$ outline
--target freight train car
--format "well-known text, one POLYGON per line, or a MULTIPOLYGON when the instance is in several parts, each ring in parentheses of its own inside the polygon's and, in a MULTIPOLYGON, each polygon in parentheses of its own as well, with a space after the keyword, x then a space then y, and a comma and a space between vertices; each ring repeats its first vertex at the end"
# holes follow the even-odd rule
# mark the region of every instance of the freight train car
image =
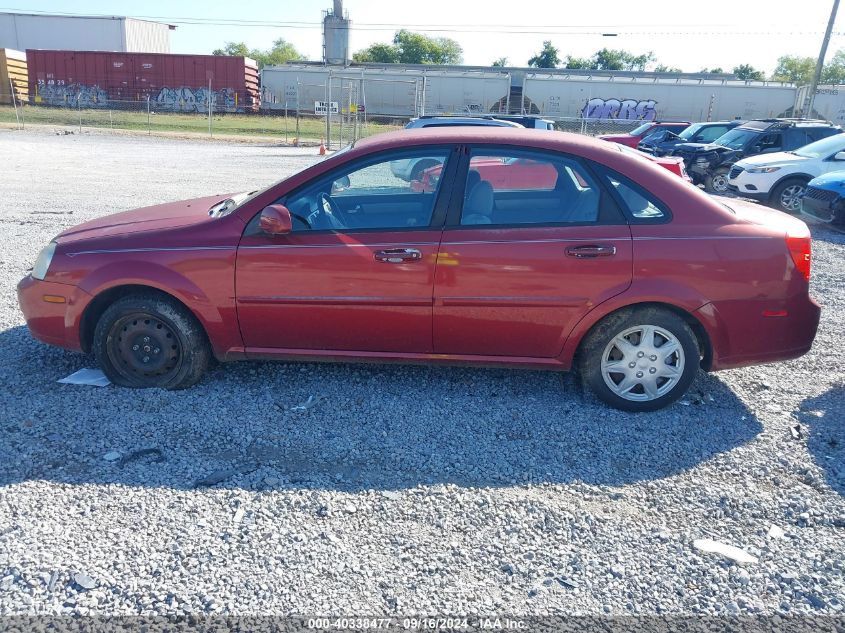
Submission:
POLYGON ((507 73, 473 71, 365 68, 329 68, 304 65, 265 67, 261 72, 262 108, 308 111, 321 114, 323 107, 336 108, 340 111, 347 111, 353 105, 361 112, 361 106, 368 115, 408 117, 421 114, 456 113, 486 113, 506 99, 510 89, 511 79, 507 73))
POLYGON ((721 80, 667 78, 559 76, 561 75, 528 74, 524 80, 522 95, 525 110, 554 118, 568 118, 629 121, 636 120, 688 120, 693 121, 761 118, 791 115, 796 101, 796 87, 791 84, 721 80))
POLYGON ((138 108, 149 100, 151 108, 158 111, 207 112, 209 100, 214 111, 238 112, 258 110, 260 103, 258 85, 258 69, 255 61, 244 57, 112 52, 31 50, 27 51, 29 93, 32 104, 89 108, 138 108))
POLYGON ((11 104, 13 94, 18 102, 25 100, 27 88, 27 63, 25 53, 11 49, 0 49, 0 104, 11 104))

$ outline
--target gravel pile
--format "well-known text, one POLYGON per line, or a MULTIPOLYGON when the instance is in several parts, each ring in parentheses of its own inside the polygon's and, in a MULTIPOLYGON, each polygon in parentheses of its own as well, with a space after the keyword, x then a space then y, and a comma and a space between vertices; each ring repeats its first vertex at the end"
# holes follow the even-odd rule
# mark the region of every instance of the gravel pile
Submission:
POLYGON ((421 614, 458 613, 561 614, 696 614, 845 613, 845 357, 843 353, 845 236, 815 227, 813 292, 826 307, 816 344, 809 356, 792 362, 699 376, 687 398, 662 412, 640 415, 611 411, 581 391, 570 377, 529 371, 387 366, 246 363, 217 367, 198 387, 182 392, 70 386, 55 381, 92 363, 92 359, 54 349, 31 340, 17 306, 14 286, 52 235, 81 221, 127 208, 216 192, 247 190, 293 173, 316 160, 316 150, 84 134, 66 135, 0 130, 0 149, 5 165, 0 183, 0 224, 4 233, 0 310, 0 615, 82 613, 135 614, 421 614))

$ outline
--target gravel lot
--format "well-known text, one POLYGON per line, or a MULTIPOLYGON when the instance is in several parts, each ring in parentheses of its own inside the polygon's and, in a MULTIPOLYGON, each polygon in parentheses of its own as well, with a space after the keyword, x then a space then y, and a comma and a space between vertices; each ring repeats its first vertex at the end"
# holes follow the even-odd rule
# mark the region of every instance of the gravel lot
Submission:
POLYGON ((813 293, 826 306, 814 350, 802 360, 699 377, 688 399, 658 413, 637 415, 611 411, 584 394, 570 377, 525 371, 390 366, 241 363, 216 368, 198 387, 179 393, 60 385, 55 381, 93 361, 37 343, 27 334, 14 289, 42 246, 59 231, 84 220, 137 206, 267 184, 317 161, 316 150, 123 136, 0 130, 0 224, 3 234, 0 311, 0 614, 108 613, 359 614, 566 614, 845 613, 845 357, 841 341, 845 314, 845 236, 815 227, 813 293), (694 548, 695 539, 711 539, 742 548, 759 560, 743 564, 694 548), (214 486, 195 488, 198 479, 230 475, 214 486), (320 400, 305 412, 293 409, 311 396, 320 400), (784 530, 782 539, 767 536, 772 524, 784 530))

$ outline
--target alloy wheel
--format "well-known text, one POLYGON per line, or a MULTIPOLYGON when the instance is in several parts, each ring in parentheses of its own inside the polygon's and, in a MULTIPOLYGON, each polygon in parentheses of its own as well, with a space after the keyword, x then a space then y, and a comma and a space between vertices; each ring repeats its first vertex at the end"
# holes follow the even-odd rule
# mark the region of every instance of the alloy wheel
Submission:
POLYGON ((796 212, 800 210, 800 204, 801 198, 806 188, 804 185, 795 184, 785 188, 781 193, 780 198, 780 206, 784 209, 790 212, 796 212))

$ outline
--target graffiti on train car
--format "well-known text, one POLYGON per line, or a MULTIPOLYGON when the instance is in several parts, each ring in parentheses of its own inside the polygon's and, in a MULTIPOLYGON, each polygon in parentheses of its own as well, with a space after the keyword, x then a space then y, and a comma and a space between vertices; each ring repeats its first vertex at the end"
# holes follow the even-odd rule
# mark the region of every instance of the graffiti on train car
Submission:
MULTIPOLYGON (((95 85, 91 86, 76 83, 66 84, 61 81, 48 81, 38 80, 35 102, 47 105, 86 108, 117 108, 130 106, 133 101, 122 99, 110 99, 107 91, 95 85)), ((156 111, 189 112, 208 112, 209 92, 207 86, 195 89, 184 87, 175 88, 163 87, 156 93, 150 95, 150 104, 156 111)), ((243 111, 243 104, 238 102, 237 92, 230 87, 210 92, 210 99, 213 111, 243 111)), ((138 95, 136 102, 146 102, 146 95, 138 95)))
POLYGON ((582 118, 589 119, 637 120, 650 121, 655 120, 657 102, 653 100, 616 99, 590 98, 581 111, 582 118))

